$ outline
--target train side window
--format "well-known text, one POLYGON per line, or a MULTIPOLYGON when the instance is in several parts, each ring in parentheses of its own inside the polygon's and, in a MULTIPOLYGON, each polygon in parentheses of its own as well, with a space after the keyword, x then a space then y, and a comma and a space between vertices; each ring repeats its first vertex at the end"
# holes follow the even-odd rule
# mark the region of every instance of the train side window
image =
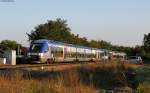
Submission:
POLYGON ((63 49, 59 47, 57 47, 57 57, 62 57, 63 55, 63 49))

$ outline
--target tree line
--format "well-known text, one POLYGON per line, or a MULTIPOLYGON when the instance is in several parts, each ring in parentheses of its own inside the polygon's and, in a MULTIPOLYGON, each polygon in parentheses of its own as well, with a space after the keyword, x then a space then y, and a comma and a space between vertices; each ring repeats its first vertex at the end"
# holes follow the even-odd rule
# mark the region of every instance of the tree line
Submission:
MULTIPOLYGON (((32 43, 35 40, 42 39, 46 39, 50 40, 63 42, 65 43, 76 44, 78 45, 91 47, 98 48, 102 48, 111 50, 115 51, 124 52, 128 54, 129 55, 141 55, 142 57, 150 59, 150 33, 144 35, 143 44, 142 46, 129 47, 113 45, 111 43, 104 40, 88 40, 88 38, 84 37, 80 37, 79 34, 74 34, 71 32, 71 28, 68 27, 67 21, 59 18, 55 20, 48 20, 46 23, 38 25, 29 33, 27 33, 28 39, 28 41, 32 43)), ((0 42, 0 51, 3 51, 9 49, 16 49, 18 44, 16 41, 6 40, 4 40, 0 42)))
POLYGON ((31 31, 31 33, 27 33, 28 37, 28 40, 31 42, 35 41, 33 40, 42 39, 46 39, 51 40, 58 41, 66 43, 75 44, 79 45, 92 47, 97 48, 109 48, 111 47, 111 43, 103 40, 90 40, 90 41, 85 37, 80 37, 78 33, 77 35, 72 33, 71 34, 71 29, 69 28, 66 20, 63 20, 59 18, 55 20, 48 20, 47 23, 43 24, 41 24, 35 27, 34 30, 31 31))

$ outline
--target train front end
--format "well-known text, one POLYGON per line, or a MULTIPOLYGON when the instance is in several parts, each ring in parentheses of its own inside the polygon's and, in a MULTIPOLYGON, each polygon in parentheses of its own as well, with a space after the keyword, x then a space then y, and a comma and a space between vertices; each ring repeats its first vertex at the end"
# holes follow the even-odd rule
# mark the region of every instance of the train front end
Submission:
POLYGON ((48 47, 47 43, 43 43, 35 42, 36 43, 32 43, 30 46, 28 53, 28 58, 30 62, 35 63, 43 63, 46 61, 44 59, 46 58, 44 56, 47 51, 48 53, 48 47))

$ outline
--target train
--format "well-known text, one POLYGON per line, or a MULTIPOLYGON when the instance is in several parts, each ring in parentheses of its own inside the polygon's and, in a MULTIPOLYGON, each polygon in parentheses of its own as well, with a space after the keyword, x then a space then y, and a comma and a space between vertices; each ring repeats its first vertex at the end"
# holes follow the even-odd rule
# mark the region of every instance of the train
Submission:
POLYGON ((89 47, 83 46, 72 44, 71 44, 55 41, 43 39, 39 39, 41 40, 36 40, 31 43, 30 46, 28 53, 28 57, 30 60, 31 61, 36 63, 40 63, 63 62, 72 62, 77 61, 75 62, 82 61, 96 61, 107 60, 108 58, 108 50, 106 49, 101 49, 89 47))
POLYGON ((114 51, 110 51, 109 54, 109 55, 111 59, 111 60, 115 61, 116 60, 123 61, 127 60, 127 54, 123 52, 114 51))

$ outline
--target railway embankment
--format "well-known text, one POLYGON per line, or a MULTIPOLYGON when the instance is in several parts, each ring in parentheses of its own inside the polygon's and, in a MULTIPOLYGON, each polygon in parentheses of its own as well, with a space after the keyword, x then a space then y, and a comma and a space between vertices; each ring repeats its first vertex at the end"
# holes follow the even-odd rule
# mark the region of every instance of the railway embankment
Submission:
MULTIPOLYGON (((0 70, 0 93, 12 93, 10 92, 17 93, 97 93, 95 92, 100 93, 108 91, 114 91, 112 92, 119 91, 125 91, 122 89, 126 89, 126 92, 120 92, 123 93, 132 93, 135 87, 139 91, 143 91, 145 90, 144 86, 141 85, 144 83, 134 82, 129 82, 128 78, 129 76, 129 79, 137 80, 134 78, 138 78, 139 81, 140 77, 134 77, 134 74, 131 73, 136 71, 137 75, 140 76, 143 72, 138 71, 139 67, 141 70, 143 67, 135 65, 125 64, 114 64, 106 63, 108 64, 96 63, 90 63, 88 64, 79 64, 59 66, 54 66, 53 68, 49 66, 48 67, 44 66, 43 66, 36 68, 28 68, 4 69, 0 70), (140 83, 140 87, 135 85, 137 84, 135 83, 140 83)), ((142 93, 147 93, 145 92, 139 92, 142 93)))

